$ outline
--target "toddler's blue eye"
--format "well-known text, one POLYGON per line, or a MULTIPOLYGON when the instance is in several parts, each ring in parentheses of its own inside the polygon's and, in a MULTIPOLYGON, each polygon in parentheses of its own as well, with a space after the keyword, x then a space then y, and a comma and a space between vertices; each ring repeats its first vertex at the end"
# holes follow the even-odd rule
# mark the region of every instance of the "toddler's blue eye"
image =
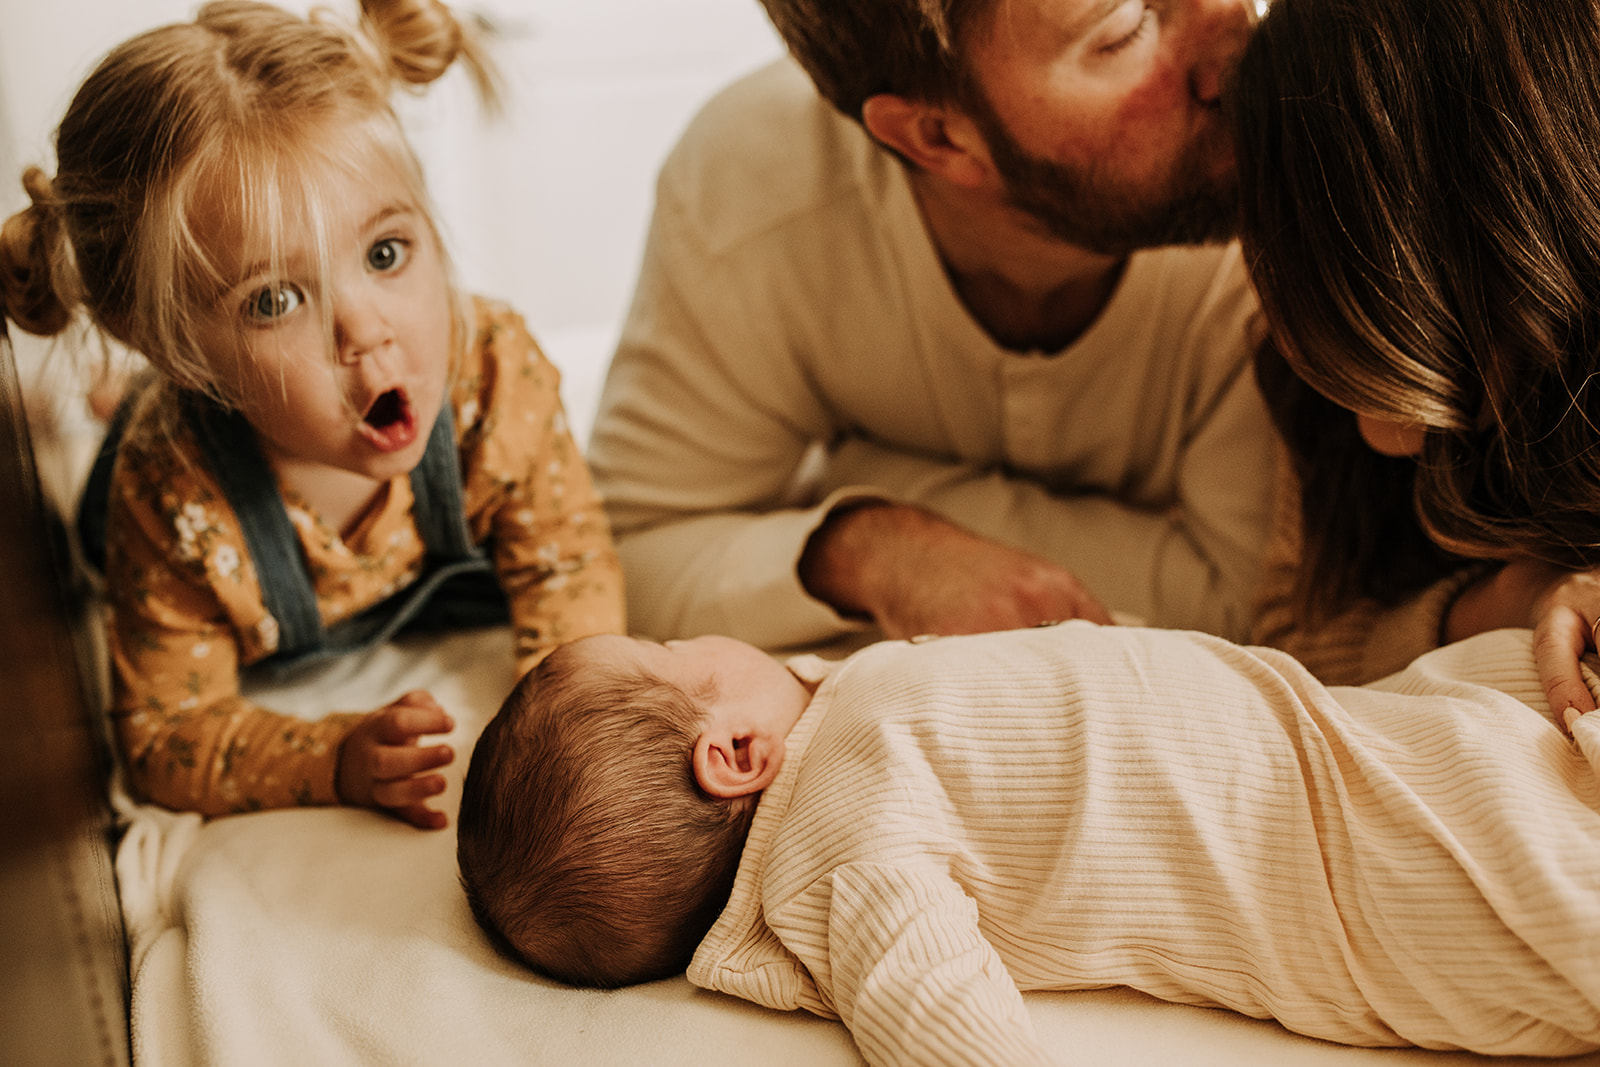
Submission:
POLYGON ((244 309, 245 317, 257 321, 268 321, 283 317, 300 306, 303 301, 301 292, 293 285, 275 284, 264 287, 247 297, 244 309))
POLYGON ((398 238, 386 238, 375 243, 369 251, 367 257, 368 264, 375 271, 383 272, 395 270, 405 262, 408 252, 405 242, 398 238))

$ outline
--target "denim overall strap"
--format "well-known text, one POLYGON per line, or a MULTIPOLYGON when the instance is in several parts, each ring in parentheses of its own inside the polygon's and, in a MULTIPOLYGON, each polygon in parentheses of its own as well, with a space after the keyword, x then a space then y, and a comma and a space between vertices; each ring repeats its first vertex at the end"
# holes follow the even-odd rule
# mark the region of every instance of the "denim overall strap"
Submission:
POLYGON ((428 624, 435 616, 447 625, 482 624, 488 621, 503 621, 508 616, 492 565, 486 554, 473 543, 466 521, 465 502, 452 407, 447 400, 437 416, 423 458, 409 475, 413 493, 412 517, 426 549, 425 565, 420 579, 362 614, 332 627, 330 644, 336 653, 385 641, 412 623, 428 624), (459 606, 451 607, 458 595, 466 597, 459 606))
POLYGON ((81 494, 77 511, 77 535, 85 560, 98 572, 103 573, 105 568, 107 514, 109 509, 112 473, 117 452, 136 401, 156 380, 156 372, 148 368, 133 376, 109 422, 81 494))
MULTIPOLYGON (((488 557, 472 543, 467 525, 453 414, 447 401, 435 421, 422 459, 409 477, 413 492, 413 518, 427 553, 420 579, 357 615, 325 628, 317 645, 301 648, 284 645, 280 652, 251 667, 252 673, 285 680, 319 663, 380 645, 412 625, 481 625, 505 621, 509 614, 488 557)), ((282 499, 272 494, 282 511, 282 499)))
MULTIPOLYGON (((442 406, 423 457, 410 476, 414 499, 413 517, 428 554, 421 579, 359 615, 325 629, 298 535, 288 515, 271 468, 261 451, 254 430, 242 416, 201 395, 185 392, 181 399, 183 413, 238 522, 260 586, 264 607, 279 624, 279 650, 249 669, 251 673, 281 680, 313 665, 381 643, 417 618, 442 589, 447 594, 438 616, 446 625, 481 625, 504 621, 507 613, 490 561, 472 542, 467 526, 453 415, 449 403, 442 406)), ((90 557, 103 569, 105 512, 109 501, 111 469, 131 404, 125 401, 107 434, 80 505, 80 536, 90 557)))
POLYGON ((409 476, 414 498, 413 518, 430 556, 446 560, 464 559, 481 555, 473 543, 466 523, 465 507, 452 406, 447 399, 436 418, 424 456, 409 476))
MULTIPOLYGON (((319 623, 316 642, 304 644, 280 641, 280 651, 252 667, 252 673, 285 680, 314 665, 380 645, 411 623, 449 580, 462 573, 482 571, 493 582, 492 567, 471 542, 465 521, 464 501, 451 405, 446 401, 436 419, 422 459, 409 475, 414 497, 413 516, 427 553, 420 579, 359 614, 324 629, 296 536, 291 528, 289 545, 295 556, 297 580, 293 596, 307 595, 319 623)), ((284 526, 289 523, 274 482, 269 496, 284 526)))
POLYGON ((385 637, 404 627, 422 629, 459 628, 501 624, 510 620, 509 607, 490 558, 473 540, 467 523, 465 501, 452 405, 445 403, 437 416, 424 457, 409 477, 413 491, 413 520, 428 552, 425 573, 417 583, 392 599, 403 602, 385 630, 385 637))
POLYGON ((183 410, 203 453, 236 516, 258 578, 264 606, 278 623, 279 647, 274 656, 288 658, 320 648, 327 642, 315 594, 301 550, 299 537, 285 509, 273 471, 260 450, 254 430, 243 416, 197 394, 187 393, 183 397, 183 410))

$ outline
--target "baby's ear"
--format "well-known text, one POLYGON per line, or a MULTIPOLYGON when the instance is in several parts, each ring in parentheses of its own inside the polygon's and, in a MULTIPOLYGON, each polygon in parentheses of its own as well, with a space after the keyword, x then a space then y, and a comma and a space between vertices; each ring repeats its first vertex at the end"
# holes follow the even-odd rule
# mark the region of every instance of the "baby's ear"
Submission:
POLYGON ((713 726, 700 734, 693 749, 692 760, 695 777, 701 789, 715 798, 730 799, 758 793, 769 785, 775 777, 783 759, 784 743, 782 738, 770 739, 759 733, 736 733, 713 726))

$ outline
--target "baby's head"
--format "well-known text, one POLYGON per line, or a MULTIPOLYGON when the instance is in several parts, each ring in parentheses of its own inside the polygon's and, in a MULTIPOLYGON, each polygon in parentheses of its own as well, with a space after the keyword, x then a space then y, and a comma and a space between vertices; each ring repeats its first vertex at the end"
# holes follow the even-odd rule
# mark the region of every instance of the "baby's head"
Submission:
POLYGON ((437 0, 363 0, 363 25, 347 27, 320 14, 307 18, 265 3, 231 0, 204 5, 193 22, 164 26, 132 38, 113 50, 81 85, 56 133, 57 172, 53 180, 34 167, 23 178, 32 206, 7 221, 0 242, 0 309, 28 331, 49 336, 65 329, 80 306, 104 332, 143 354, 177 385, 231 400, 214 364, 216 345, 205 340, 205 316, 246 273, 259 256, 262 275, 281 275, 294 249, 311 248, 311 263, 295 269, 325 282, 329 269, 328 221, 342 190, 383 175, 414 207, 430 240, 437 242, 420 169, 389 101, 394 85, 429 83, 460 57, 488 84, 488 68, 472 39, 437 0))
POLYGON ((463 882, 475 916, 502 952, 544 974, 575 985, 616 987, 681 973, 728 898, 759 794, 778 772, 785 737, 810 694, 786 669, 752 646, 715 636, 664 646, 618 636, 596 636, 560 647, 522 680, 481 735, 468 769, 458 821, 458 854, 463 882))

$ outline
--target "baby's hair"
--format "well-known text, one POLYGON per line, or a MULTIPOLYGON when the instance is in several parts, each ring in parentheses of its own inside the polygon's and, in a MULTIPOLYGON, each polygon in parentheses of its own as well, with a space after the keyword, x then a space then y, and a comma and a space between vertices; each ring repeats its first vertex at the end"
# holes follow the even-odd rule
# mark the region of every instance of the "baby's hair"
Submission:
MULTIPOLYGON (((28 332, 50 337, 65 330, 80 306, 101 331, 140 352, 178 386, 216 394, 215 376, 198 342, 199 309, 237 280, 223 277, 197 216, 209 211, 211 228, 265 221, 276 245, 289 224, 317 227, 325 212, 321 192, 302 180, 311 169, 338 175, 375 162, 395 169, 431 226, 422 174, 388 100, 395 85, 424 86, 461 58, 493 103, 493 73, 475 35, 436 0, 362 0, 362 26, 346 27, 320 11, 306 19, 267 3, 228 0, 203 6, 194 21, 149 30, 115 48, 80 87, 56 133, 57 174, 53 180, 35 166, 22 176, 31 204, 0 228, 0 311, 28 332), (331 129, 368 133, 363 145, 323 143, 331 129)), ((313 245, 326 271, 326 236, 317 231, 313 245)), ((465 319, 458 310, 457 341, 465 343, 465 319)))
POLYGON ((481 735, 469 764, 458 819, 458 863, 473 915, 502 954, 567 984, 613 988, 681 973, 728 898, 755 806, 754 796, 722 801, 699 790, 692 769, 692 749, 705 721, 707 694, 691 694, 635 668, 596 665, 580 656, 581 642, 560 647, 522 680, 481 735))

